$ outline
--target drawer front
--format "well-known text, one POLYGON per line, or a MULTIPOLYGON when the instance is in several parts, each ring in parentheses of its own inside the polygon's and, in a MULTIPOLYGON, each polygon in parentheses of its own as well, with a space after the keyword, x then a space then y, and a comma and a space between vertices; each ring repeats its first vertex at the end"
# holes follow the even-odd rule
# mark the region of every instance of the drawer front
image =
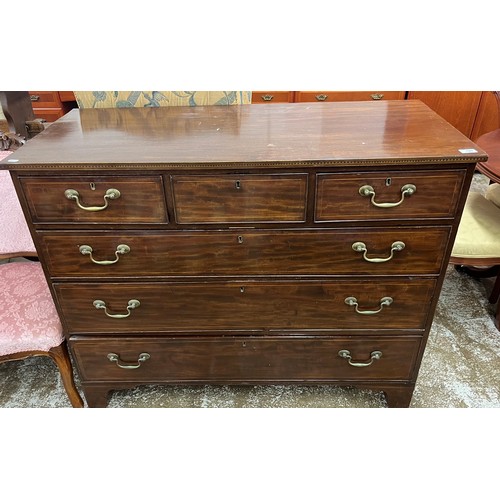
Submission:
POLYGON ((56 108, 61 107, 61 101, 59 95, 57 91, 31 91, 29 92, 32 105, 33 108, 52 108, 50 107, 56 108))
POLYGON ((190 176, 176 175, 172 176, 173 195, 174 201, 176 222, 180 224, 241 223, 304 222, 306 213, 307 174, 277 175, 216 175, 212 176, 196 175, 190 176))
POLYGON ((277 103, 290 103, 294 101, 294 91, 262 91, 258 92, 254 91, 252 93, 252 104, 277 103))
POLYGON ((35 118, 45 120, 48 122, 53 122, 65 115, 65 111, 61 108, 34 108, 33 110, 35 118))
POLYGON ((76 98, 73 91, 58 91, 59 99, 63 102, 69 102, 76 101, 76 98))
POLYGON ((352 101, 390 100, 397 99, 405 99, 405 91, 358 91, 354 92, 332 91, 299 91, 295 93, 295 102, 329 102, 352 101))
POLYGON ((352 275, 378 275, 439 274, 450 231, 450 227, 413 228, 374 229, 336 230, 332 229, 288 231, 284 230, 192 231, 150 232, 143 235, 132 232, 80 232, 76 234, 40 232, 41 251, 52 277, 114 277, 155 276, 282 276, 299 275, 303 276, 352 275))
POLYGON ((380 337, 363 338, 273 337, 259 338, 247 337, 203 338, 131 338, 114 339, 106 338, 71 338, 70 343, 82 381, 198 382, 285 382, 370 380, 407 380, 411 378, 421 339, 416 336, 394 338, 380 337), (348 355, 351 363, 369 366, 351 366, 348 355), (345 350, 350 354, 338 355, 345 350))
POLYGON ((414 218, 450 218, 454 216, 466 173, 465 169, 456 171, 408 172, 367 173, 346 175, 338 174, 319 174, 317 178, 315 220, 319 222, 347 220, 380 220, 414 218))
POLYGON ((194 283, 108 283, 86 284, 59 283, 54 285, 67 331, 74 333, 85 332, 91 333, 158 332, 166 331, 177 332, 237 330, 358 329, 421 329, 425 327, 428 311, 436 283, 433 279, 402 279, 386 281, 339 280, 334 282, 301 281, 263 282, 246 281, 194 283))
POLYGON ((34 223, 93 223, 97 222, 118 224, 135 223, 152 223, 167 222, 163 185, 161 176, 141 177, 59 177, 22 177, 21 181, 34 223))

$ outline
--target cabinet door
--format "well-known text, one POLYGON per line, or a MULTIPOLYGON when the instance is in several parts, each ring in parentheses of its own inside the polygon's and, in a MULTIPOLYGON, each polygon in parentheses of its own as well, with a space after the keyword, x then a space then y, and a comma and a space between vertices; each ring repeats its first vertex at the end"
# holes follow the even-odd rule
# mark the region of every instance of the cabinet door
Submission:
POLYGON ((489 91, 483 91, 472 133, 471 138, 474 142, 479 137, 500 127, 500 123, 499 104, 493 92, 489 91))
POLYGON ((58 92, 60 100, 63 102, 71 102, 76 101, 76 98, 73 92, 74 91, 60 91, 58 92))
POLYGON ((408 94, 408 99, 419 99, 427 105, 452 125, 469 138, 472 132, 473 127, 481 98, 482 91, 410 91, 408 94))

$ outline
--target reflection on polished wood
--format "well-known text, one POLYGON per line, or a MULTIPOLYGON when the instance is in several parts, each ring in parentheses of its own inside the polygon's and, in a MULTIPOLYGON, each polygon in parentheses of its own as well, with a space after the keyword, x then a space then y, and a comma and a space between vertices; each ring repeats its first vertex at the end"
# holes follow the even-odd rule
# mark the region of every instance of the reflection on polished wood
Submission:
POLYGON ((410 91, 408 94, 408 99, 419 99, 430 107, 457 129, 465 135, 469 137, 473 128, 477 111, 482 95, 482 91, 448 91, 444 92, 428 91, 410 91))

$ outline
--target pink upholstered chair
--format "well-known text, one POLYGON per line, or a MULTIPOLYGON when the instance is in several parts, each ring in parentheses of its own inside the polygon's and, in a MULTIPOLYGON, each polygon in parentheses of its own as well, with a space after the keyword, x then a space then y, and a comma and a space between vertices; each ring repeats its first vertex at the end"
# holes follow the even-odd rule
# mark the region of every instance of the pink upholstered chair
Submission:
MULTIPOLYGON (((0 253, 3 259, 7 259, 22 256, 36 256, 37 254, 14 187, 9 172, 5 170, 0 170, 0 253)), ((0 160, 12 153, 9 151, 0 151, 0 160)))
POLYGON ((74 384, 72 368, 60 321, 39 261, 9 260, 15 257, 28 256, 36 256, 36 251, 8 171, 0 171, 0 259, 8 259, 0 265, 0 363, 7 361, 24 359, 31 356, 50 356, 58 367, 66 391, 72 407, 83 407, 83 402, 74 384))

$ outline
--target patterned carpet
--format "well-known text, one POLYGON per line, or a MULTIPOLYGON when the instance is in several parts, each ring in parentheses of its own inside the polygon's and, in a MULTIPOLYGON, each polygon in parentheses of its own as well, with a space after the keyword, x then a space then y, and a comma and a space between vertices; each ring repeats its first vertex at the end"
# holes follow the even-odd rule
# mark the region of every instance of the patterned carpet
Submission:
MULTIPOLYGON (((476 281, 449 266, 411 404, 412 408, 500 408, 500 334, 493 322, 494 306, 488 303, 487 296, 493 280, 476 281)), ((144 386, 133 389, 113 392, 108 407, 182 408, 203 407, 234 408, 306 408, 345 407, 372 408, 387 406, 383 394, 366 390, 325 386, 199 387, 144 386)), ((48 358, 34 358, 22 361, 0 364, 0 407, 70 407, 56 368, 48 358)), ((486 186, 484 178, 477 173, 471 190, 482 190, 486 186)))

